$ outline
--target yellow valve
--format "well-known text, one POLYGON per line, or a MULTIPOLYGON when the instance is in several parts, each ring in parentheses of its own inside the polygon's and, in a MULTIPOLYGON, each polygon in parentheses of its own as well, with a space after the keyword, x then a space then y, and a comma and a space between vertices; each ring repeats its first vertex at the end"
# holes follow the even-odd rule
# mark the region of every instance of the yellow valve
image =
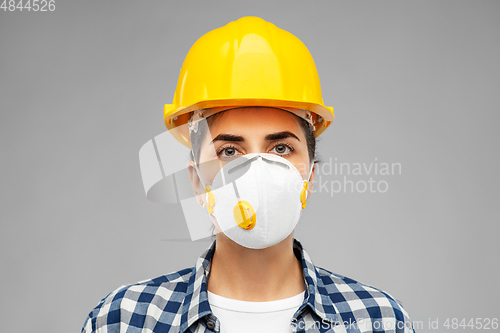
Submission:
POLYGON ((215 198, 213 194, 214 193, 208 192, 206 194, 206 201, 208 206, 213 207, 215 206, 215 198))
POLYGON ((307 197, 308 183, 309 182, 305 181, 304 182, 303 188, 301 192, 300 200, 302 204, 302 209, 305 209, 307 201, 307 197))
POLYGON ((237 203, 233 209, 233 215, 236 222, 238 226, 246 230, 250 230, 255 226, 256 222, 256 215, 254 210, 250 203, 242 200, 237 203))
POLYGON ((212 192, 211 194, 210 187, 207 185, 205 188, 205 197, 207 206, 207 210, 211 215, 213 212, 213 208, 215 205, 215 197, 212 192))

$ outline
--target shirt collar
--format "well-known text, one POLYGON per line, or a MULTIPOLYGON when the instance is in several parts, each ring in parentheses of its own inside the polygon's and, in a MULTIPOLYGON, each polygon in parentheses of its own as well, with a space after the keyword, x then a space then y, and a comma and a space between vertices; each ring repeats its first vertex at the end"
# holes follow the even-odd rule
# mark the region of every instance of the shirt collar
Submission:
MULTIPOLYGON (((183 302, 180 327, 180 333, 184 332, 192 325, 202 318, 212 313, 208 300, 207 287, 207 281, 210 270, 212 257, 215 250, 215 239, 210 246, 198 259, 189 280, 185 298, 183 302)), ((324 286, 322 281, 318 276, 317 269, 299 241, 294 238, 293 243, 293 250, 297 258, 301 260, 306 288, 303 304, 299 307, 299 311, 308 306, 317 316, 324 320, 334 323, 338 323, 338 314, 324 286)))

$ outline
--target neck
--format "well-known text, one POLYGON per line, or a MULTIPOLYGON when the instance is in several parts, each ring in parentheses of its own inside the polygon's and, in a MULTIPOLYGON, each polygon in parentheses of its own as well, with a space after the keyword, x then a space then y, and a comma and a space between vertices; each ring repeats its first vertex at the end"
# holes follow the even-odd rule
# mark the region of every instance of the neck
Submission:
POLYGON ((229 239, 222 233, 218 233, 215 251, 212 259, 210 273, 208 281, 208 290, 214 294, 233 299, 258 302, 276 300, 294 296, 304 291, 305 287, 301 263, 295 256, 293 250, 293 233, 276 245, 263 249, 250 249, 243 247, 229 239))

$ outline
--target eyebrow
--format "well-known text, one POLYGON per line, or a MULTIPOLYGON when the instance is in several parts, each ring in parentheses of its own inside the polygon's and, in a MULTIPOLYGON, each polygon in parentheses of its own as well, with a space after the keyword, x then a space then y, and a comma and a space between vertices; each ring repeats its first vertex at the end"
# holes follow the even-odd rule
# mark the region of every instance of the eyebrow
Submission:
MULTIPOLYGON (((300 140, 296 135, 291 132, 287 131, 283 131, 279 132, 266 135, 265 140, 271 141, 274 140, 278 140, 290 137, 292 137, 300 141, 300 140)), ((212 144, 213 143, 217 141, 224 141, 243 142, 245 141, 243 137, 238 135, 228 134, 219 134, 212 140, 212 144)))

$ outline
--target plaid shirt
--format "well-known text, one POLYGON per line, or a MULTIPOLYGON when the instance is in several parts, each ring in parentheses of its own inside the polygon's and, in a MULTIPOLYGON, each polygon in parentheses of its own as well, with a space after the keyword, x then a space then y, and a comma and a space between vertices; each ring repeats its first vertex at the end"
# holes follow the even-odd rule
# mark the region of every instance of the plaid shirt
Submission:
MULTIPOLYGON (((218 333, 220 329, 220 321, 212 312, 208 301, 207 290, 207 278, 210 272, 211 260, 215 247, 215 239, 210 247, 198 259, 195 267, 181 270, 164 276, 121 287, 107 295, 89 314, 83 326, 82 333, 148 333, 173 332, 177 333, 192 332, 218 333)), ((414 332, 409 316, 398 301, 385 292, 315 266, 298 240, 294 239, 294 253, 302 264, 306 288, 303 302, 291 319, 291 332, 322 332, 390 332, 405 333, 414 332)))

